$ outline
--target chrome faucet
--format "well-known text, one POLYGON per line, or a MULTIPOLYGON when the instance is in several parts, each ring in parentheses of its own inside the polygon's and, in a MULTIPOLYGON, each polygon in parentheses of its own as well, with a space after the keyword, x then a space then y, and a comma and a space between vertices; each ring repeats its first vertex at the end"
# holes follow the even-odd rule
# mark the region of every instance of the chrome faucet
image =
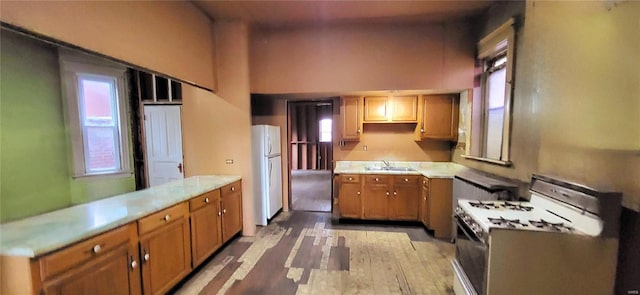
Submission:
POLYGON ((390 162, 385 160, 382 160, 382 161, 385 165, 386 167, 390 167, 390 162))

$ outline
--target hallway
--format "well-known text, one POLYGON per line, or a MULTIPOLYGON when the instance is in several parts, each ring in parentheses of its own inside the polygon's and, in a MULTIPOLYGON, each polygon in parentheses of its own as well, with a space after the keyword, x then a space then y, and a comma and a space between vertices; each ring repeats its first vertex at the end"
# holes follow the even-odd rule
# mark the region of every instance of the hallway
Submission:
POLYGON ((291 196, 292 204, 291 209, 294 210, 331 212, 331 170, 291 170, 291 196))
POLYGON ((241 237, 234 240, 207 262, 177 290, 175 294, 452 294, 452 271, 449 263, 453 256, 454 248, 452 244, 432 238, 420 226, 386 226, 349 224, 332 224, 331 213, 304 212, 280 213, 268 226, 261 228, 256 237, 241 237))

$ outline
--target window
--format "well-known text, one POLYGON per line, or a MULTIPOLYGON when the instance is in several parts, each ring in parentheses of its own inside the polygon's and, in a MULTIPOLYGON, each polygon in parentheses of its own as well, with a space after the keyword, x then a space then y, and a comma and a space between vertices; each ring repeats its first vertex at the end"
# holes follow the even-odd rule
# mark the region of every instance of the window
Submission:
POLYGON ((320 142, 331 142, 332 140, 332 119, 321 119, 319 122, 319 136, 320 142))
POLYGON ((70 129, 74 166, 74 173, 75 177, 84 176, 125 173, 129 173, 129 155, 126 124, 126 112, 124 94, 125 73, 126 69, 97 60, 64 51, 60 52, 61 69, 64 95, 66 103, 66 114, 67 124, 70 129))
POLYGON ((464 157, 504 165, 510 165, 509 141, 511 120, 512 71, 514 62, 514 38, 513 21, 512 19, 481 40, 478 45, 478 64, 482 68, 478 77, 479 82, 473 93, 471 120, 470 145, 464 157))

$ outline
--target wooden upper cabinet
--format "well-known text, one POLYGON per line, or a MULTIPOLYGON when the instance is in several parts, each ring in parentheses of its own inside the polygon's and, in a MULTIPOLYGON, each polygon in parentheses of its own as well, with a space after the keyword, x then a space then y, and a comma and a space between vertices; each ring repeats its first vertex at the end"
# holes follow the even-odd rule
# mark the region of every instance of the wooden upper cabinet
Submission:
POLYGON ((362 133, 362 116, 363 112, 362 108, 362 101, 361 97, 353 96, 346 97, 341 97, 341 104, 342 132, 342 140, 359 140, 362 133))
POLYGON ((364 97, 364 122, 384 122, 388 120, 389 107, 387 103, 389 98, 385 96, 381 96, 379 97, 364 97))
POLYGON ((410 95, 408 96, 372 96, 364 97, 364 122, 376 123, 405 122, 412 123, 418 120, 418 95, 410 95))
POLYGON ((419 125, 420 129, 420 139, 432 139, 456 141, 458 134, 459 100, 458 94, 444 94, 440 95, 422 95, 422 121, 419 125))
POLYGON ((392 121, 399 121, 416 122, 418 119, 418 95, 413 95, 411 96, 397 96, 393 97, 392 102, 393 107, 392 110, 392 121))

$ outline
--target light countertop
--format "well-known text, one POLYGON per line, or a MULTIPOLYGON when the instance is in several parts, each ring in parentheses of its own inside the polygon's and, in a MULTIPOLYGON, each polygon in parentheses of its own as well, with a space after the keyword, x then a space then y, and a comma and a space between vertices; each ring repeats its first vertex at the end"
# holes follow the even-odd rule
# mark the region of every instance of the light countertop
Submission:
POLYGON ((415 170, 413 171, 396 171, 374 170, 367 170, 366 167, 381 167, 385 165, 382 161, 336 161, 336 165, 334 169, 334 174, 380 174, 403 175, 422 175, 431 178, 453 178, 457 172, 458 173, 467 169, 466 167, 452 162, 419 162, 397 161, 390 161, 390 166, 399 167, 409 167, 415 170))
POLYGON ((240 176, 221 176, 196 176, 168 183, 139 191, 124 194, 70 207, 0 225, 0 255, 11 256, 36 257, 118 227, 201 194, 240 180, 240 176))

